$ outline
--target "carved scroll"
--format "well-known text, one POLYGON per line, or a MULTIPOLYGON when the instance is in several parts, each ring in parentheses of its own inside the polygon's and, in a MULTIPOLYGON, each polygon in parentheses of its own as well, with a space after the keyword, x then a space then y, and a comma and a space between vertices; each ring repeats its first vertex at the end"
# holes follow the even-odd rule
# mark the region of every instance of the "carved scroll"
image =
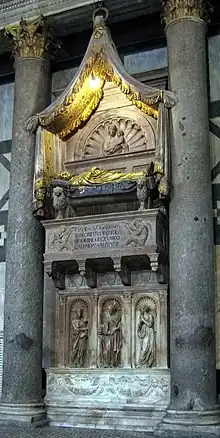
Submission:
POLYGON ((107 299, 103 304, 101 308, 99 333, 100 341, 100 362, 103 367, 115 368, 120 366, 121 362, 122 336, 122 307, 120 301, 117 299, 111 298, 113 299, 107 299))

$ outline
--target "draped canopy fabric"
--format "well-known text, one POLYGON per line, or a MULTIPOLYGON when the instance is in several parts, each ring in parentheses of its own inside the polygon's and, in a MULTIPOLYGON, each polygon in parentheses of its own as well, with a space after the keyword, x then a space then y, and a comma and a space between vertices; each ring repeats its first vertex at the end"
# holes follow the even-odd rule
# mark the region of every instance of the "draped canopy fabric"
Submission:
POLYGON ((143 112, 156 118, 158 117, 158 104, 163 101, 165 107, 170 108, 175 104, 175 97, 173 93, 150 87, 140 82, 126 72, 118 54, 102 15, 97 15, 94 19, 94 30, 85 55, 78 70, 69 85, 61 95, 48 107, 40 113, 35 115, 28 120, 27 129, 31 131, 36 130, 39 125, 51 133, 56 134, 65 141, 75 133, 77 129, 83 126, 97 108, 103 96, 103 89, 106 81, 115 83, 130 101, 143 112))

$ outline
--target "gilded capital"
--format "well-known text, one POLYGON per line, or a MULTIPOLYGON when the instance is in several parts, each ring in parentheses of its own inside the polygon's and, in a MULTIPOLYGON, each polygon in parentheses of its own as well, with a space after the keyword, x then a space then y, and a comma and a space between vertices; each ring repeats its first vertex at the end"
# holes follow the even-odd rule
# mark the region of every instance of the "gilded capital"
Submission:
POLYGON ((208 21, 211 11, 212 13, 212 8, 210 4, 207 0, 161 0, 162 8, 162 20, 165 24, 167 26, 173 22, 184 18, 195 19, 199 19, 204 21, 208 21))
POLYGON ((28 21, 21 19, 20 23, 12 26, 10 25, 5 28, 5 35, 9 37, 13 45, 13 55, 17 58, 34 57, 38 57, 45 58, 47 55, 50 48, 57 47, 51 34, 48 30, 45 24, 44 18, 42 16, 32 21, 28 21))

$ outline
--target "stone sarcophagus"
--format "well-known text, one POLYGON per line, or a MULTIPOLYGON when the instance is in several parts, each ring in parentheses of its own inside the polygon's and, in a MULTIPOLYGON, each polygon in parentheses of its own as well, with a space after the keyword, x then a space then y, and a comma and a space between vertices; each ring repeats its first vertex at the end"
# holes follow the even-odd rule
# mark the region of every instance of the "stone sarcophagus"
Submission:
POLYGON ((151 88, 128 75, 123 66, 105 24, 105 9, 100 8, 94 16, 94 30, 87 51, 78 71, 64 93, 44 111, 28 120, 27 130, 37 129, 37 140, 34 185, 34 214, 42 220, 45 229, 44 286, 43 366, 47 374, 46 404, 49 421, 54 425, 146 430, 153 430, 162 419, 169 401, 170 384, 167 363, 167 283, 168 261, 168 227, 167 206, 169 194, 168 110, 176 103, 173 94, 167 91, 151 88))
POLYGON ((57 265, 57 271, 68 272, 68 270, 77 272, 88 275, 91 270, 91 275, 98 272, 107 266, 117 272, 127 271, 127 276, 132 268, 132 264, 141 266, 154 271, 162 271, 167 263, 166 243, 167 235, 167 216, 160 209, 153 209, 140 212, 133 211, 124 213, 116 213, 106 214, 104 218, 101 216, 76 217, 64 220, 43 222, 46 230, 46 243, 45 262, 48 272, 51 268, 51 276, 54 271, 51 264, 57 265))

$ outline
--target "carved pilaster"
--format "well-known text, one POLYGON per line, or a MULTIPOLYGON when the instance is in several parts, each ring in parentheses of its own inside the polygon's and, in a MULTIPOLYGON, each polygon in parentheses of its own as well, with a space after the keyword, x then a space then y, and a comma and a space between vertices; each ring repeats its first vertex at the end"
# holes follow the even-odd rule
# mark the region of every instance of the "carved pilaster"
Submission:
POLYGON ((5 35, 9 37, 13 45, 13 54, 15 58, 34 58, 38 57, 42 58, 46 58, 49 50, 57 48, 61 45, 54 40, 51 33, 47 28, 44 18, 41 16, 34 20, 28 21, 21 19, 20 23, 16 25, 12 25, 6 26, 5 31, 5 35))
POLYGON ((125 346, 123 353, 123 359, 124 367, 127 368, 131 368, 132 358, 132 329, 131 331, 132 323, 132 293, 129 291, 125 289, 122 296, 123 301, 124 317, 123 334, 125 346))
POLYGON ((99 362, 100 350, 100 346, 98 340, 98 304, 99 296, 96 292, 95 294, 91 295, 90 299, 91 301, 92 321, 91 328, 91 332, 90 337, 91 341, 90 348, 91 353, 90 354, 90 366, 93 367, 97 367, 99 362))
POLYGON ((210 13, 212 12, 212 8, 210 4, 207 0, 161 0, 162 8, 162 20, 166 26, 174 22, 185 18, 197 20, 196 19, 204 20, 202 21, 207 22, 209 19, 210 13))
POLYGON ((57 301, 57 311, 56 332, 56 353, 55 357, 56 365, 62 365, 60 366, 66 365, 66 350, 67 352, 66 340, 67 336, 66 335, 66 325, 67 303, 67 297, 64 295, 59 295, 57 301))

